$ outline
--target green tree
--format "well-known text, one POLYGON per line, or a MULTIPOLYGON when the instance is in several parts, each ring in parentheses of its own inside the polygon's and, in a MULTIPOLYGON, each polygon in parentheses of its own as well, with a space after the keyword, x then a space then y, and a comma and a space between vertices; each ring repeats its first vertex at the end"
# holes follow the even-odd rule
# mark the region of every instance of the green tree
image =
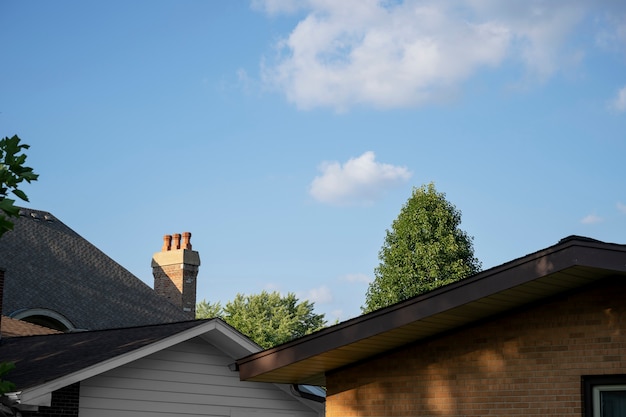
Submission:
POLYGON ((24 181, 30 182, 37 180, 38 175, 34 173, 32 168, 24 166, 27 157, 23 152, 24 149, 29 149, 29 145, 21 144, 19 136, 15 135, 10 138, 6 137, 0 140, 0 237, 6 232, 13 229, 14 225, 10 218, 15 217, 19 217, 19 208, 14 205, 15 201, 7 197, 10 192, 23 201, 28 201, 28 198, 24 192, 17 187, 24 181))
POLYGON ((379 253, 380 264, 375 269, 375 279, 370 284, 366 294, 366 301, 361 310, 365 313, 382 308, 464 278, 480 271, 481 263, 474 257, 472 238, 459 228, 461 221, 461 212, 445 199, 445 194, 437 192, 433 183, 414 189, 411 196, 401 210, 396 220, 392 223, 391 230, 387 230, 384 243, 379 253))
POLYGON ((234 300, 230 301, 222 308, 219 303, 212 304, 205 301, 198 303, 196 317, 201 318, 219 317, 248 337, 263 348, 269 348, 313 332, 326 326, 326 321, 323 314, 314 313, 314 303, 307 301, 300 302, 292 292, 283 297, 277 292, 270 292, 264 291, 259 294, 251 295, 237 294, 234 300))
MULTIPOLYGON (((15 200, 6 197, 10 192, 22 200, 28 201, 26 194, 18 188, 19 184, 26 180, 29 183, 37 180, 38 175, 34 173, 32 168, 24 166, 27 156, 21 152, 25 149, 29 149, 29 145, 21 144, 19 136, 15 135, 10 138, 6 137, 0 140, 0 237, 8 231, 13 229, 14 223, 9 219, 13 217, 19 217, 19 208, 14 205, 15 200)), ((15 384, 9 381, 0 378, 0 395, 15 389, 15 384)), ((0 377, 4 377, 9 372, 15 368, 14 362, 0 362, 0 377)))
POLYGON ((224 314, 222 306, 220 302, 212 303, 205 301, 207 300, 203 300, 196 304, 196 318, 200 318, 204 319, 209 318, 214 318, 218 317, 222 318, 224 314))

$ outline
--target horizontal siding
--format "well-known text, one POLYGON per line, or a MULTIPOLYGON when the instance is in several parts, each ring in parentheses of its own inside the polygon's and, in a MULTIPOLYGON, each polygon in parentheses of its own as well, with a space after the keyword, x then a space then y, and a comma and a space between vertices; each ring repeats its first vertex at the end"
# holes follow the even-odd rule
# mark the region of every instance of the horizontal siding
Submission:
POLYGON ((317 413, 274 385, 239 381, 239 373, 230 371, 228 365, 234 361, 211 345, 201 340, 189 341, 81 382, 80 417, 121 416, 135 417, 152 416, 164 417, 173 416, 236 416, 271 414, 281 416, 316 417, 317 413))

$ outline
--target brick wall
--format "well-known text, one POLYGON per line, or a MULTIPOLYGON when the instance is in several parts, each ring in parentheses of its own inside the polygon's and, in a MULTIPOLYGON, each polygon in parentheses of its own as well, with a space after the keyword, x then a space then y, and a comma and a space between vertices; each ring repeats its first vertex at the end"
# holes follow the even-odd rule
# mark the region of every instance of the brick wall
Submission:
POLYGON ((23 417, 79 417, 79 411, 80 383, 75 383, 52 393, 52 401, 50 407, 39 407, 39 412, 22 412, 23 417))
POLYGON ((582 375, 626 374, 626 283, 610 279, 582 292, 554 299, 549 302, 451 333, 429 341, 415 344, 373 360, 327 375, 327 417, 350 416, 529 416, 582 416, 581 379, 582 375))
POLYGON ((196 291, 198 270, 199 270, 198 266, 185 264, 182 267, 182 283, 183 287, 182 300, 182 306, 184 311, 188 314, 191 319, 195 319, 196 301, 196 291))
POLYGON ((178 306, 182 306, 183 276, 180 264, 161 266, 153 268, 154 284, 154 290, 174 304, 178 306))
POLYGON ((180 264, 166 265, 153 267, 154 285, 154 290, 174 304, 182 308, 188 315, 190 319, 195 318, 196 294, 196 281, 198 273, 198 265, 180 264))

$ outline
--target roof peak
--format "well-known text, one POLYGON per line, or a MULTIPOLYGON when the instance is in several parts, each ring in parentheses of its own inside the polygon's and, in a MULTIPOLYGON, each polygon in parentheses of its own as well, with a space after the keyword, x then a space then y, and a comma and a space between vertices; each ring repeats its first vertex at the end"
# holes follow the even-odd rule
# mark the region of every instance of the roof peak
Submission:
POLYGON ((608 243, 599 240, 583 236, 577 235, 569 235, 558 242, 559 244, 564 243, 570 241, 575 241, 573 240, 582 241, 596 243, 608 243))

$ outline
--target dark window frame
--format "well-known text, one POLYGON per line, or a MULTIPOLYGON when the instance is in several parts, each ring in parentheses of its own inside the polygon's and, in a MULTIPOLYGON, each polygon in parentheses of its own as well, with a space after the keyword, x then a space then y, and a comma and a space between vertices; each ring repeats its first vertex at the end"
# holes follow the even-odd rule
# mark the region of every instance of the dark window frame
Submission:
POLYGON ((594 417, 593 389, 597 386, 610 385, 622 385, 626 386, 626 374, 616 374, 612 375, 600 375, 582 376, 582 390, 583 412, 583 417, 594 417))

